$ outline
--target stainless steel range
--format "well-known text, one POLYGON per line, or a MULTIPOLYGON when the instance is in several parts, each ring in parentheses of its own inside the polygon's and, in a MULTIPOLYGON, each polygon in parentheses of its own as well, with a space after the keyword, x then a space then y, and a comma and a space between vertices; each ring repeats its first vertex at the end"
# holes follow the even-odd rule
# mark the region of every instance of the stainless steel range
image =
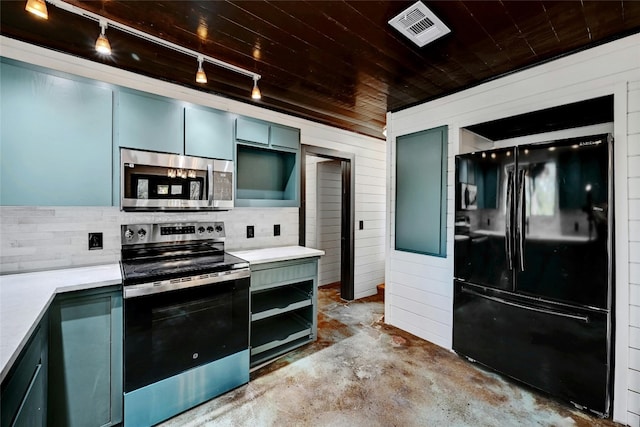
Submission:
POLYGON ((183 223, 121 225, 122 253, 121 267, 123 280, 124 310, 124 424, 137 426, 152 425, 249 381, 249 295, 250 273, 248 262, 228 254, 224 250, 225 231, 223 222, 189 222, 183 223))

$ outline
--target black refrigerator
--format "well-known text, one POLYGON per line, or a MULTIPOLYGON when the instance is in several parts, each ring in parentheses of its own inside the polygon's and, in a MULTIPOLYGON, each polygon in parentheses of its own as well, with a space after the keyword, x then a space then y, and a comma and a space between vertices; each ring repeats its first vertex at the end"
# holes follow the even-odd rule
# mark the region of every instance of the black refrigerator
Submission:
POLYGON ((610 135, 596 135, 499 149, 456 156, 456 180, 454 266, 453 349, 459 354, 556 397, 602 416, 608 416, 610 407, 610 380, 612 357, 612 195, 612 141, 610 135))

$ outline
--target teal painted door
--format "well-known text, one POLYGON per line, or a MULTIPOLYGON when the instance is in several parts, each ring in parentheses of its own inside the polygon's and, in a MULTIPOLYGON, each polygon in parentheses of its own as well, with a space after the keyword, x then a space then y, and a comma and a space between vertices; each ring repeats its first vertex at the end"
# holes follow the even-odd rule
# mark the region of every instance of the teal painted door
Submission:
POLYGON ((185 155, 212 158, 233 160, 233 151, 234 147, 233 134, 233 117, 228 113, 221 111, 192 107, 185 107, 185 155))
POLYGON ((108 88, 64 78, 22 67, 18 64, 2 62, 0 68, 0 150, 0 205, 43 206, 111 206, 112 91, 108 88))
POLYGON ((176 101, 152 95, 131 92, 123 90, 117 93, 118 99, 116 113, 117 146, 122 147, 181 154, 183 154, 184 129, 183 106, 176 101))
POLYGON ((49 358, 50 362, 48 416, 49 425, 80 426, 84 427, 113 425, 122 421, 122 309, 121 291, 86 291, 60 296, 52 306, 50 316, 50 331, 49 358))

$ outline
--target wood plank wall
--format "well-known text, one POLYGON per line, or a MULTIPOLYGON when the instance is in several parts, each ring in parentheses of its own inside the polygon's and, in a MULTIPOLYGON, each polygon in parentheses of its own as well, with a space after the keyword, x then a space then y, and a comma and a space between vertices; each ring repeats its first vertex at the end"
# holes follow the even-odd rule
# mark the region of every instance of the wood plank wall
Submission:
POLYGON ((640 48, 640 34, 632 36, 544 64, 441 99, 388 115, 388 176, 389 180, 387 249, 385 318, 388 322, 450 350, 452 340, 453 234, 454 155, 460 151, 461 128, 474 124, 596 97, 613 94, 615 103, 614 134, 615 141, 616 231, 616 318, 614 390, 614 420, 636 427, 640 425, 640 311, 640 134, 639 90, 640 86, 640 63, 637 59, 640 48), (449 152, 447 236, 447 259, 398 252, 393 249, 394 233, 394 137, 443 125, 449 125, 449 152))

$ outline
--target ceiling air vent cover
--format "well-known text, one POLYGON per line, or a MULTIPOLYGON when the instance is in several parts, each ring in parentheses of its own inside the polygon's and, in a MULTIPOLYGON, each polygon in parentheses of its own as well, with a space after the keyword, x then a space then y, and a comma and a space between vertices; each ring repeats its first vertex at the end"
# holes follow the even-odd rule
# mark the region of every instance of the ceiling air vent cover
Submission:
POLYGON ((416 44, 421 47, 434 40, 441 37, 450 32, 450 29, 430 10, 420 1, 418 1, 389 21, 389 24, 398 30, 416 44))

